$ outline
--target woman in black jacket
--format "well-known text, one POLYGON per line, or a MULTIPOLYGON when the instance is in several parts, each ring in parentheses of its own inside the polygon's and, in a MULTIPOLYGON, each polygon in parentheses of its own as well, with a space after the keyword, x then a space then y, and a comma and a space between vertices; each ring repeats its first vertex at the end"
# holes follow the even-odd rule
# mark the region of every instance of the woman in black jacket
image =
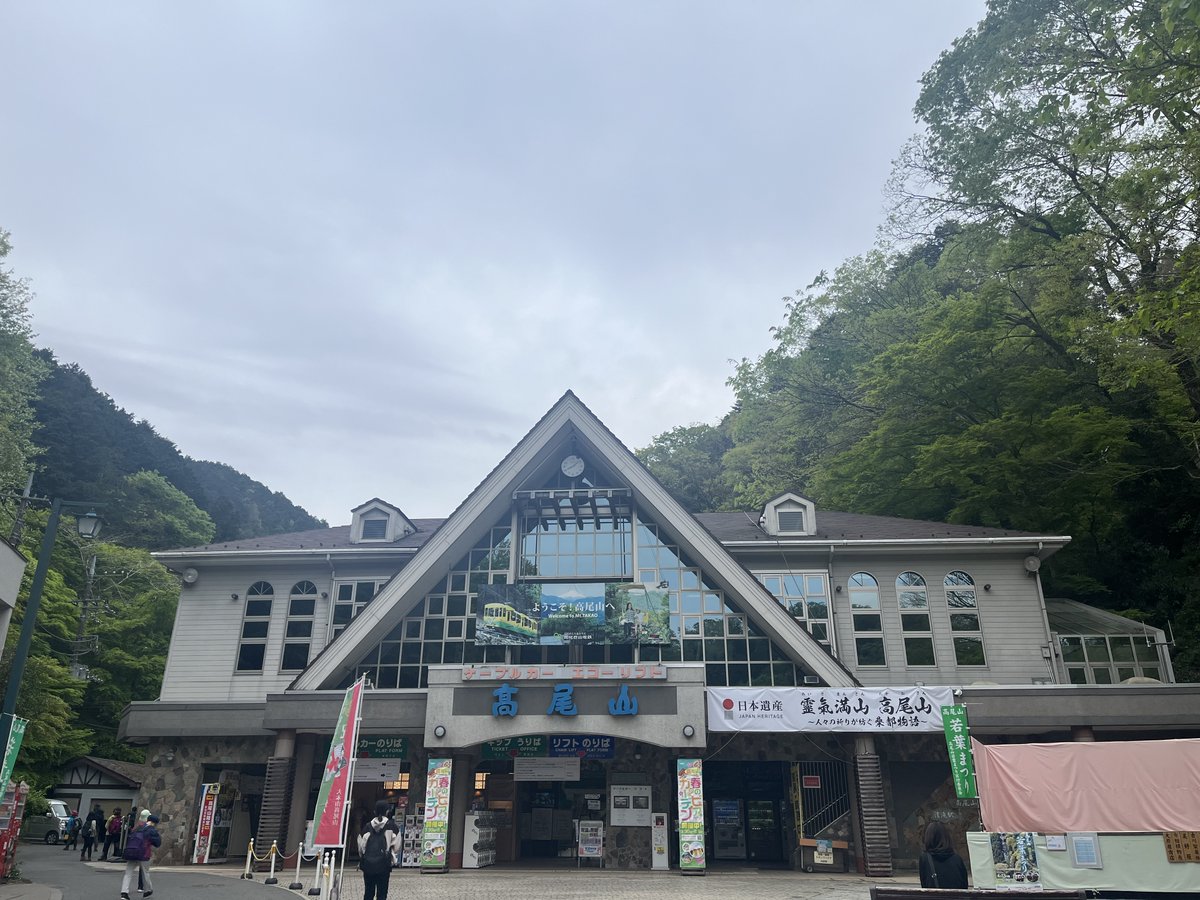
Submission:
POLYGON ((924 850, 919 860, 920 883, 923 888, 947 888, 966 889, 968 885, 967 869, 962 859, 955 851, 949 834, 943 823, 934 821, 926 827, 924 842, 924 850))

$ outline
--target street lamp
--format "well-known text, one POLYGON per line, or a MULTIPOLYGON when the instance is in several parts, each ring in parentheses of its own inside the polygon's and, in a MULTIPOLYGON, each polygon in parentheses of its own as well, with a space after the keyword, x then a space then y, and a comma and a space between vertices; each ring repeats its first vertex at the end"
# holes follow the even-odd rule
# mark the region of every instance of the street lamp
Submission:
MULTIPOLYGON (((15 709, 30 646, 61 513, 64 506, 88 508, 93 504, 55 499, 51 505, 50 515, 44 533, 36 569, 32 580, 18 644, 13 658, 0 718, 0 750, 4 755, 0 770, 0 791, 6 787, 19 746, 13 747, 15 709)), ((87 513, 78 515, 76 527, 80 537, 91 539, 99 535, 101 520, 92 508, 87 513)), ((20 730, 23 734, 23 722, 20 730)))

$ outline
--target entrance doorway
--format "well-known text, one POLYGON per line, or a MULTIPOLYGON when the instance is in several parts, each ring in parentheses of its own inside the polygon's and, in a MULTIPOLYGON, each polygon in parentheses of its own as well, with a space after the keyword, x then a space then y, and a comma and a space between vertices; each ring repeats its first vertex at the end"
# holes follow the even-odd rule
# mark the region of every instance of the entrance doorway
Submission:
POLYGON ((788 796, 789 773, 786 762, 723 762, 705 762, 704 772, 705 790, 707 797, 706 821, 710 822, 708 855, 715 861, 728 860, 770 865, 782 864, 788 859, 783 824, 791 810, 781 798, 788 796))

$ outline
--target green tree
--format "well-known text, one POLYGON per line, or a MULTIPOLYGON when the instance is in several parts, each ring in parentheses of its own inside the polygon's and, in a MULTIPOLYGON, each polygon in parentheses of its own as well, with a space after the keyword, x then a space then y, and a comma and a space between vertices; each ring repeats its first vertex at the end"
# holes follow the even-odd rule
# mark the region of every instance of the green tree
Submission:
POLYGON ((110 527, 105 536, 127 545, 153 550, 205 544, 213 538, 215 527, 212 519, 185 494, 156 472, 140 471, 124 478, 119 500, 111 504, 105 514, 110 527))
POLYGON ((708 511, 728 508, 731 498, 731 492, 724 478, 722 457, 734 445, 722 427, 703 424, 694 424, 689 426, 680 426, 655 437, 650 445, 635 452, 638 457, 679 502, 692 512, 708 511))
POLYGON ((33 402, 38 386, 45 374, 45 366, 34 357, 31 339, 29 304, 32 295, 27 281, 17 276, 3 264, 11 249, 10 235, 0 229, 0 491, 23 487, 30 465, 36 454, 33 438, 35 419, 33 402))

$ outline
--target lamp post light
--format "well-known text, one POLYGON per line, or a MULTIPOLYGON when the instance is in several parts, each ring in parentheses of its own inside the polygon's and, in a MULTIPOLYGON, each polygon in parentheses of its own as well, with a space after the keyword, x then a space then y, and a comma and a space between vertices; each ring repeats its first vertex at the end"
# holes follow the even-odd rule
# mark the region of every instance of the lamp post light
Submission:
MULTIPOLYGON (((4 755, 0 770, 3 780, 0 784, 0 790, 5 790, 19 744, 13 748, 13 737, 16 705, 24 670, 33 636, 45 581, 56 536, 61 512, 64 506, 89 507, 93 504, 54 499, 51 504, 50 514, 44 533, 37 564, 31 584, 19 639, 12 663, 0 718, 0 750, 4 755)), ((87 513, 77 516, 77 531, 82 538, 92 539, 100 533, 101 518, 90 508, 87 513)))

